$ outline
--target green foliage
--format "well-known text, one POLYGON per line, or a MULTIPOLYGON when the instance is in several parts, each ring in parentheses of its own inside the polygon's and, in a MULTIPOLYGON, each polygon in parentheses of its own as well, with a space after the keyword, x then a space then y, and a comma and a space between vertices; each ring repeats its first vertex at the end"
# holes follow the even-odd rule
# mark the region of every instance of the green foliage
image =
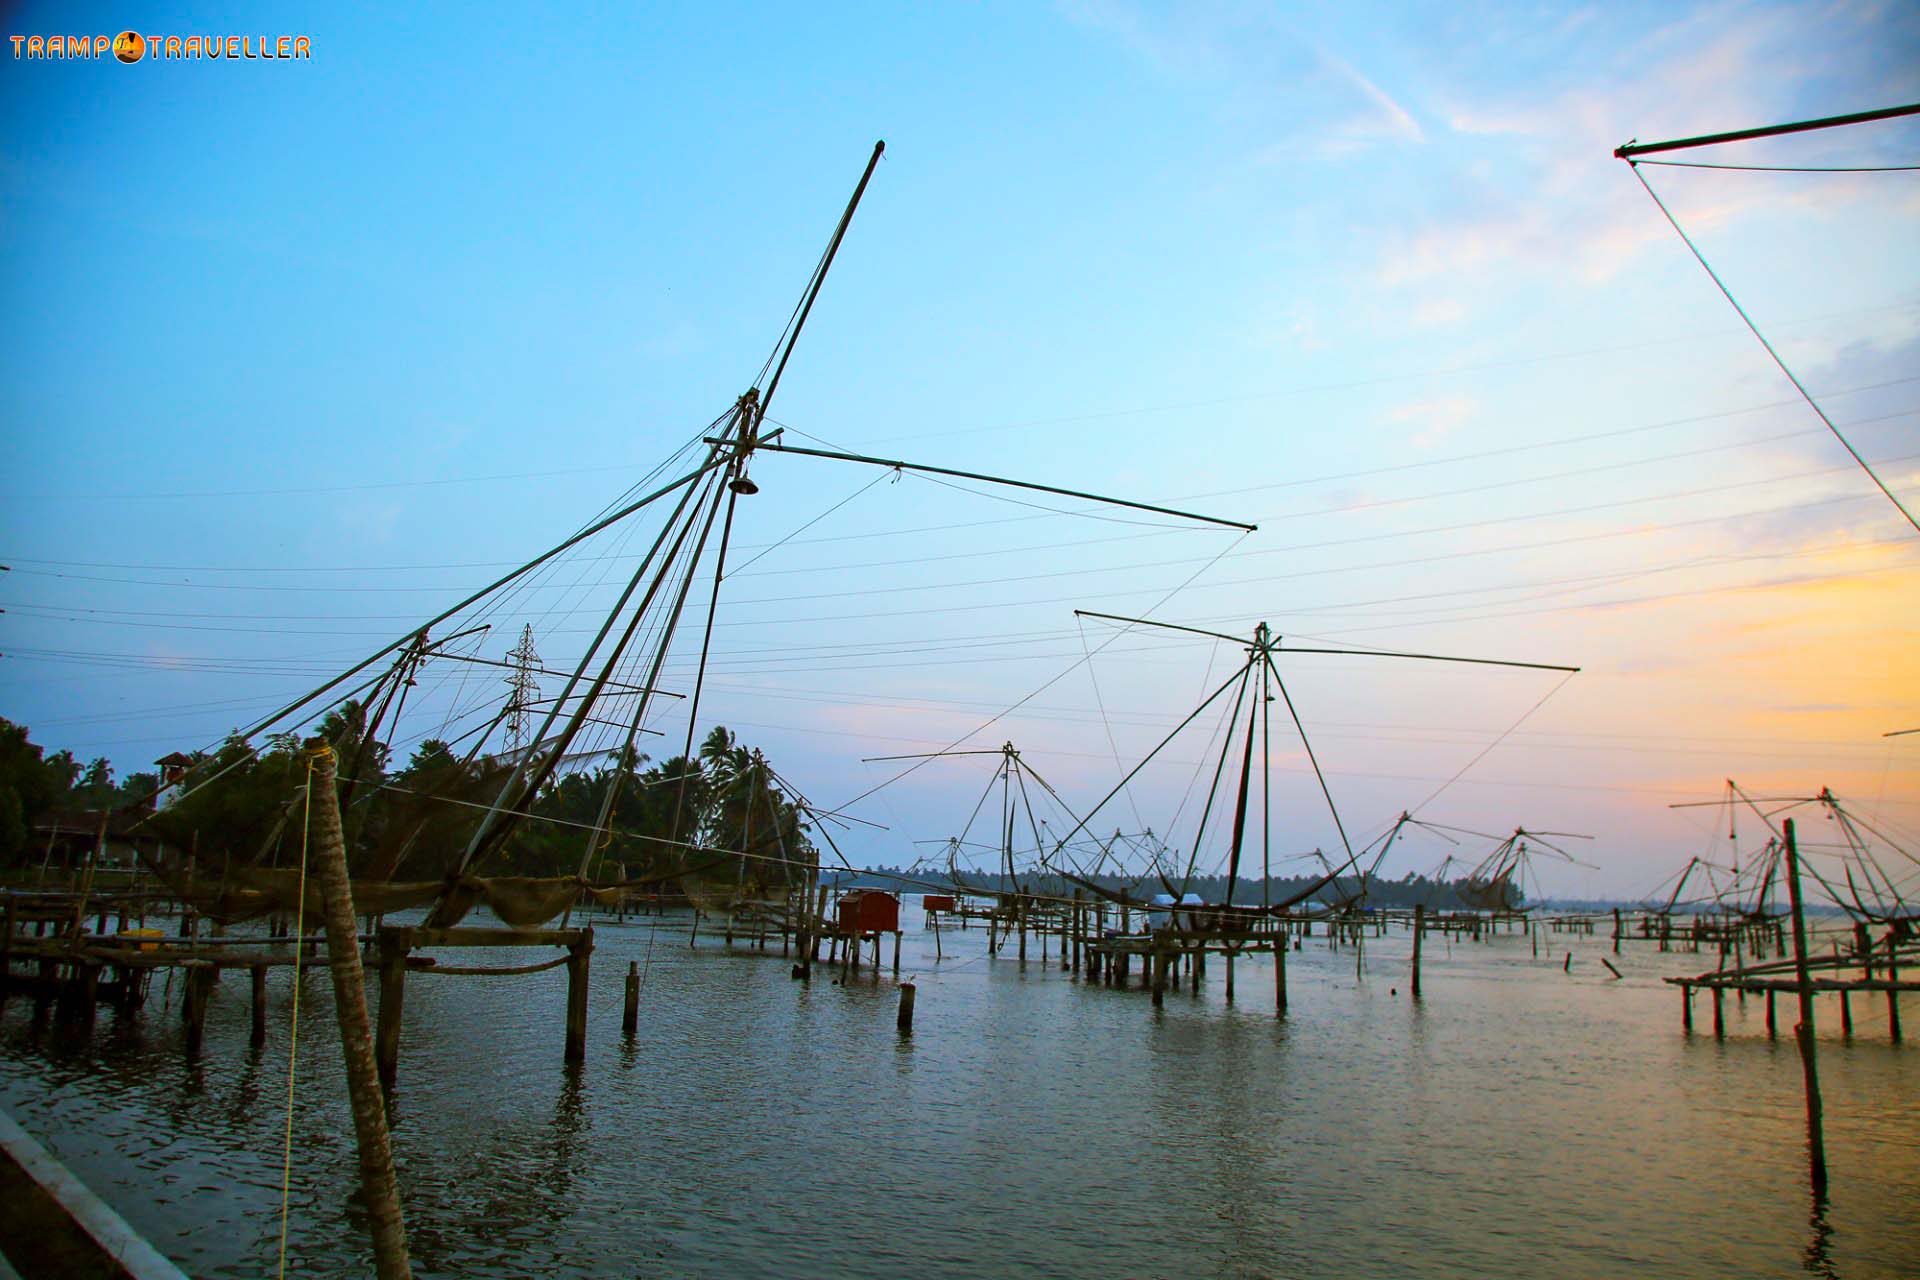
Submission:
MULTIPOLYGON (((590 877, 670 875, 689 869, 716 881, 777 890, 785 877, 781 854, 803 864, 814 856, 800 812, 782 792, 764 756, 717 727, 692 761, 678 756, 656 765, 629 749, 621 759, 561 774, 544 786, 504 847, 477 869, 486 874, 572 875, 585 865, 590 877)), ((356 877, 429 881, 452 873, 488 809, 511 777, 511 767, 493 756, 464 760, 442 740, 423 740, 398 772, 389 772, 388 748, 366 738, 367 713, 350 701, 326 716, 319 730, 335 751, 350 862, 356 877)), ((149 819, 149 829, 178 850, 194 850, 203 874, 228 866, 289 866, 298 857, 310 758, 293 735, 270 736, 255 749, 235 731, 216 751, 194 755, 184 794, 149 819)), ((152 772, 132 773, 116 784, 110 762, 99 758, 84 767, 65 750, 46 757, 21 728, 0 719, 0 863, 23 858, 31 824, 47 813, 147 806, 160 782, 152 772)))

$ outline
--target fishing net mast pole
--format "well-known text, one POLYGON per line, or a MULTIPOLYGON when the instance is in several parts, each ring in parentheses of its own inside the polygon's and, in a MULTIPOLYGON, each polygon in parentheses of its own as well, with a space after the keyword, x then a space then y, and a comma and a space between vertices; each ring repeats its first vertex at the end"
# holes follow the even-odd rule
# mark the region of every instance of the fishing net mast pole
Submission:
POLYGON ((1799 133, 1916 115, 1920 115, 1920 103, 1916 103, 1812 120, 1751 128, 1673 140, 1641 144, 1635 139, 1616 148, 1613 153, 1616 158, 1631 161, 1639 156, 1799 133))
MULTIPOLYGON (((1257 625, 1250 639, 1197 627, 1087 610, 1075 610, 1076 616, 1188 633, 1247 647, 1247 661, 1153 749, 1069 834, 1070 839, 1191 721, 1237 681, 1240 685, 1210 790, 1189 858, 1185 881, 1190 885, 1218 785, 1231 749, 1243 695, 1251 689, 1256 673, 1260 679, 1248 719, 1229 852, 1228 901, 1237 882, 1248 816, 1254 725, 1260 723, 1264 742, 1274 689, 1278 691, 1293 722, 1347 854, 1343 869, 1354 866, 1363 852, 1352 848, 1323 771, 1273 658, 1276 653, 1337 654, 1485 665, 1576 673, 1580 668, 1561 665, 1395 651, 1283 646, 1282 639, 1263 622, 1257 625)), ((1262 752, 1262 819, 1263 882, 1270 877, 1270 807, 1268 803, 1268 753, 1262 752)))
POLYGON ((1640 170, 1640 156, 1920 115, 1920 103, 1916 103, 1818 119, 1646 144, 1630 141, 1615 149, 1614 156, 1627 162, 1634 175, 1703 270, 1789 382, 1866 475, 1914 530, 1920 533, 1920 520, 1861 454, 1793 371, 1729 288, 1640 170))

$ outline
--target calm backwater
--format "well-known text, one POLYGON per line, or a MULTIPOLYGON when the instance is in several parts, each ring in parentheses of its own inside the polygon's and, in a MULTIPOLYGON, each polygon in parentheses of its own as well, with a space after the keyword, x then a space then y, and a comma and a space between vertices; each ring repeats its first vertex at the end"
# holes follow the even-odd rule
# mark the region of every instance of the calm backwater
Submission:
MULTIPOLYGON (((1784 1000, 1779 1041, 1766 1036, 1763 999, 1727 1000, 1728 1036, 1716 1042, 1705 997, 1690 1037, 1662 977, 1710 968, 1713 958, 1548 934, 1550 958, 1517 933, 1484 945, 1428 938, 1423 1003, 1408 998, 1406 935, 1368 940, 1364 969, 1318 936, 1289 958, 1290 1017, 1273 1018, 1271 963, 1242 961, 1231 1007, 1217 957, 1198 997, 1183 990, 1155 1012, 1146 993, 1079 983, 1056 965, 984 958, 984 932, 947 932, 942 963, 912 911, 902 974, 919 980, 915 1032, 896 1035, 894 978, 793 982, 778 952, 687 943, 687 918, 596 919, 588 1061, 576 1072, 562 1067, 564 969, 525 977, 410 976, 393 1132, 417 1275, 430 1276, 1193 1276, 1678 1276, 1920 1276, 1920 1047, 1889 1044, 1884 997, 1855 998, 1856 1037, 1842 1041, 1833 997, 1819 1003, 1831 1198, 1817 1210, 1806 1189, 1801 1077, 1784 1000), (638 1040, 618 1034, 627 961, 646 968, 638 1040)), ((92 1037, 32 1021, 30 1001, 14 998, 0 1018, 0 1104, 192 1275, 258 1278, 276 1270, 293 980, 276 969, 268 1046, 249 1050, 246 980, 230 974, 214 997, 201 1058, 186 1059, 175 993, 126 1020, 103 1008, 92 1037)), ((327 974, 306 977, 294 1115, 289 1274, 371 1275, 366 1233, 348 1198, 357 1168, 327 974)), ((441 953, 445 962, 502 963, 499 953, 441 953)), ((1920 1035, 1920 1002, 1908 1001, 1908 1034, 1920 1035)))

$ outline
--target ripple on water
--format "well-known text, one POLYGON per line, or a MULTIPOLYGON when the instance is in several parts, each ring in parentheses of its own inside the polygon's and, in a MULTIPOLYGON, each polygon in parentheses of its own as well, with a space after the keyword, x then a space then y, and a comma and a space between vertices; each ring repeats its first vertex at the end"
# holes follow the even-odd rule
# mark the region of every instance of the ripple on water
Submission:
MULTIPOLYGON (((667 922, 649 949, 647 924, 598 930, 587 1064, 573 1073, 558 1062, 565 978, 410 978, 393 1132, 418 1275, 969 1276, 1027 1270, 1050 1275, 1551 1275, 1560 1280, 1652 1273, 1739 1277, 1796 1273, 1812 1248, 1847 1278, 1914 1274, 1920 1227, 1920 1053, 1868 1033, 1850 1044, 1821 1033, 1833 1198, 1817 1222, 1805 1193, 1798 1064, 1789 1042, 1765 1037, 1762 1002, 1727 1002, 1728 1039, 1680 1034, 1676 996, 1656 980, 1684 959, 1628 950, 1619 984, 1584 977, 1606 945, 1576 943, 1571 977, 1519 937, 1429 949, 1422 1004, 1405 993, 1406 938, 1374 940, 1358 979, 1352 953, 1310 948, 1289 955, 1290 1018, 1273 1019, 1270 966, 1243 960, 1231 1008, 1216 963, 1199 998, 1180 991, 1157 1013, 1142 993, 1084 986, 1054 967, 982 960, 983 933, 948 934, 940 964, 926 935, 910 930, 902 960, 921 985, 914 1036, 896 1037, 892 979, 795 984, 777 954, 685 947, 684 923, 667 922), (618 1039, 621 981, 629 958, 647 966, 640 1040, 618 1039)), ((270 1044, 250 1051, 245 991, 230 979, 214 997, 202 1059, 186 1062, 176 1009, 103 1016, 91 1040, 34 1025, 24 1001, 0 1016, 0 1101, 194 1275, 252 1277, 272 1270, 278 1248, 291 975, 275 971, 270 1044)), ((309 976, 302 1002, 287 1254, 300 1274, 356 1276, 370 1272, 350 1122, 324 975, 309 976)))

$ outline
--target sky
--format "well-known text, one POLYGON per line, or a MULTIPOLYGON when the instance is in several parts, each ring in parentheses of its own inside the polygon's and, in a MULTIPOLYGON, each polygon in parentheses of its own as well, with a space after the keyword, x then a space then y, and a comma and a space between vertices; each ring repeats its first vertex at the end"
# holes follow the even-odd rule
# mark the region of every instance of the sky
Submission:
MULTIPOLYGON (((994 759, 957 756, 911 772, 867 757, 1011 743, 1083 815, 1242 658, 1232 644, 1076 618, 1077 608, 1291 640, 1580 666, 1579 675, 1318 655, 1287 658, 1283 678, 1352 842, 1375 838, 1402 812, 1474 832, 1569 831, 1582 866, 1541 860, 1536 891, 1571 896, 1648 894, 1695 855, 1728 856, 1721 814, 1669 805, 1718 798, 1729 776, 1757 795, 1835 794, 1920 850, 1920 736, 1883 737, 1920 722, 1920 540, 1805 404, 1692 257, 1614 146, 1920 101, 1920 11, 1895 3, 1544 6, 1139 5, 1081 0, 1049 6, 647 6, 581 18, 525 8, 416 5, 400 16, 280 6, 141 10, 145 33, 309 35, 309 61, 0 61, 0 564, 0 710, 45 745, 133 770, 251 723, 574 531, 725 412, 766 360, 877 138, 888 145, 770 411, 795 439, 1162 504, 1259 525, 1254 533, 807 458, 760 456, 738 518, 699 720, 729 725, 816 803, 866 820, 834 834, 855 863, 908 864, 951 835, 992 842, 997 815, 968 823, 994 759)), ((1920 499, 1920 173, 1640 169, 1789 366, 1909 508, 1920 499)), ((527 624, 549 669, 577 660, 617 588, 626 540, 501 607, 470 653, 501 659, 527 624)), ((1189 847, 1221 725, 1205 715, 1089 823, 1189 847)), ((1677 154, 1724 164, 1851 168, 1920 164, 1920 119, 1677 154)), ((1299 740, 1278 718, 1270 748, 1273 870, 1295 874, 1340 841, 1299 740)), ((501 692, 495 670, 447 669, 395 741, 399 755, 501 692)), ((28 4, 5 9, 8 34, 117 32, 125 10, 28 4)), ((1425 872, 1490 844, 1409 838, 1382 871, 1425 872)), ((670 653, 668 687, 692 684, 699 627, 670 653)), ((664 759, 685 729, 665 711, 646 750, 664 759)))

